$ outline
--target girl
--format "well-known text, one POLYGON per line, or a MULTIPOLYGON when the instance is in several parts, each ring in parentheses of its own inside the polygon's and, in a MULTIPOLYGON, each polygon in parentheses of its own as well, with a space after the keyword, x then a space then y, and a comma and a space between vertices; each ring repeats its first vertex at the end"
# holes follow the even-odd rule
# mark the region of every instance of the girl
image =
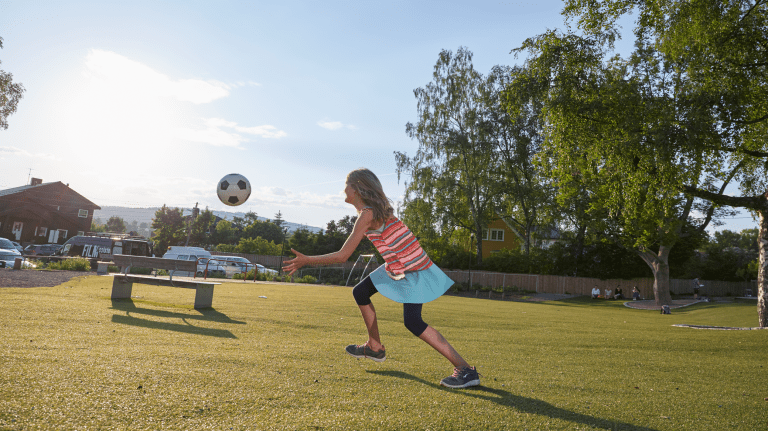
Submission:
POLYGON ((307 256, 292 249, 296 257, 285 262, 283 270, 292 274, 304 265, 340 263, 347 261, 365 235, 371 240, 386 262, 360 282, 352 291, 360 310, 370 338, 365 344, 346 346, 346 352, 356 358, 369 358, 379 363, 386 359, 385 349, 381 342, 378 329, 376 313, 370 297, 378 292, 390 299, 403 304, 404 325, 414 334, 447 358, 454 366, 454 374, 443 379, 439 384, 452 388, 462 388, 479 385, 479 373, 464 360, 439 332, 425 323, 421 315, 423 304, 441 296, 453 283, 428 257, 410 230, 393 215, 393 209, 377 177, 370 170, 362 168, 349 173, 346 180, 345 201, 355 207, 359 215, 352 232, 340 251, 324 255, 307 256))

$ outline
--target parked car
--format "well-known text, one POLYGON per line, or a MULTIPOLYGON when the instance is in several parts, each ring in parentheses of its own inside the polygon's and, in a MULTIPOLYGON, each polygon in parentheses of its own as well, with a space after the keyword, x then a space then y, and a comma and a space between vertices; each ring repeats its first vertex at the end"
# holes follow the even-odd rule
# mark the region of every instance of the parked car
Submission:
POLYGON ((267 268, 260 264, 251 263, 247 258, 236 256, 230 256, 218 255, 212 257, 225 267, 227 277, 230 277, 236 273, 241 273, 245 271, 249 271, 255 267, 256 267, 259 273, 263 273, 271 275, 278 275, 278 271, 267 268))
POLYGON ((27 260, 23 258, 21 253, 16 250, 15 248, 11 249, 7 248, 0 248, 0 268, 13 268, 15 264, 15 260, 18 258, 22 258, 22 266, 25 268, 34 268, 35 266, 32 262, 28 262, 27 260))
POLYGON ((8 250, 15 249, 14 243, 10 240, 5 238, 0 238, 0 249, 8 250))
POLYGON ((61 245, 53 244, 45 244, 43 245, 30 245, 26 247, 23 251, 23 255, 48 256, 52 256, 56 254, 62 247, 61 245))
POLYGON ((16 250, 23 254, 24 247, 19 243, 15 241, 11 241, 14 246, 16 250))
POLYGON ((89 258, 98 258, 100 254, 112 255, 115 254, 121 254, 152 257, 152 246, 146 238, 138 236, 130 236, 126 234, 112 233, 90 233, 86 235, 78 235, 71 238, 64 243, 63 248, 57 253, 66 256, 77 256, 89 258))
MULTIPOLYGON (((214 260, 209 261, 212 257, 211 253, 202 248, 197 247, 171 246, 163 256, 166 259, 171 259, 197 261, 197 269, 194 275, 202 277, 207 269, 209 275, 218 276, 226 276, 226 268, 214 260)), ((173 276, 192 276, 193 274, 183 271, 174 271, 173 276)))

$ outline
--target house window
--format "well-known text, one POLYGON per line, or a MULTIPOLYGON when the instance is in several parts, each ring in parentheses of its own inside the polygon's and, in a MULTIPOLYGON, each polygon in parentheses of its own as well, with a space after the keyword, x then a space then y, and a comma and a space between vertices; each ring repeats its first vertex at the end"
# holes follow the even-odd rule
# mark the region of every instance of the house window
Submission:
POLYGON ((78 231, 77 235, 79 236, 83 236, 84 234, 84 232, 82 231, 78 231))
POLYGON ((88 216, 88 210, 79 209, 78 217, 83 218, 87 218, 88 216))
POLYGON ((38 227, 37 230, 36 235, 41 237, 45 237, 47 234, 47 227, 38 227))
POLYGON ((483 229, 483 240, 496 241, 504 241, 504 229, 483 229))

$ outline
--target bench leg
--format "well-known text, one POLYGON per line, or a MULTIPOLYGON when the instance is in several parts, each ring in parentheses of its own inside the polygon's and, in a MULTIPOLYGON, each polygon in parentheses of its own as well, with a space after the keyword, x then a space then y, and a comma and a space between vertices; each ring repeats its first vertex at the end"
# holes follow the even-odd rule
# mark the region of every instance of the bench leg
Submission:
POLYGON ((98 262, 97 271, 97 275, 106 275, 108 272, 108 262, 98 262))
POLYGON ((122 277, 115 276, 113 280, 113 285, 112 290, 111 299, 131 299, 132 288, 133 282, 129 281, 122 277))
POLYGON ((205 284, 197 284, 196 291, 195 302, 194 309, 207 308, 212 308, 212 301, 214 286, 205 284))

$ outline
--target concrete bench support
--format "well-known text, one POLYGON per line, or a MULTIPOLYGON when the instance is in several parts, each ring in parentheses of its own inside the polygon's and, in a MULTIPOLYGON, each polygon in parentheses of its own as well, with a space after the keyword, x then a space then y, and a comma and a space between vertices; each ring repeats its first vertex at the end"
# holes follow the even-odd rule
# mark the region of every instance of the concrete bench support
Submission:
POLYGON ((108 274, 108 270, 109 262, 104 262, 101 261, 97 262, 97 275, 104 275, 108 274))
POLYGON ((111 299, 127 299, 131 298, 133 282, 129 280, 124 277, 118 277, 116 276, 113 281, 111 299))
POLYGON ((196 289, 195 302, 194 309, 205 308, 211 308, 214 289, 214 285, 210 284, 198 283, 196 289))
POLYGON ((131 298, 133 283, 191 289, 195 289, 195 296, 194 309, 212 308, 212 301, 215 285, 219 283, 177 280, 147 276, 120 274, 114 274, 111 299, 127 299, 131 298))

